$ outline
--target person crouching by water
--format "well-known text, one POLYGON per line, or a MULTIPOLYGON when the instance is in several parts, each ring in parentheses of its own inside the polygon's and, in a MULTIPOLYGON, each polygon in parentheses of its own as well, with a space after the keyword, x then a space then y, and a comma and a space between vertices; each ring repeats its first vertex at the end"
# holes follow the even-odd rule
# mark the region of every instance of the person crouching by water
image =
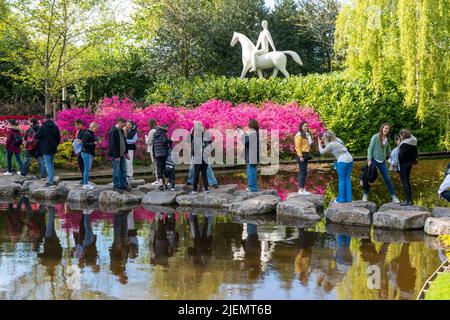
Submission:
POLYGON ((299 168, 298 181, 299 179, 299 187, 298 194, 302 195, 306 195, 311 194, 305 190, 306 179, 307 175, 307 169, 308 161, 312 159, 310 152, 310 147, 313 142, 312 137, 309 131, 309 126, 306 121, 302 121, 299 126, 299 130, 294 139, 295 143, 295 149, 296 153, 295 155, 299 168))
POLYGON ((112 166, 113 186, 116 191, 126 190, 130 190, 126 178, 126 159, 128 155, 126 140, 123 129, 126 125, 126 121, 122 118, 118 118, 116 121, 116 125, 111 128, 109 132, 109 141, 108 156, 112 162, 112 166))
POLYGON ((89 184, 89 174, 94 160, 95 152, 95 148, 98 141, 95 135, 98 128, 98 123, 92 122, 82 136, 82 147, 81 156, 84 164, 83 171, 83 189, 92 189, 95 187, 91 184, 89 184))
MULTIPOLYGON (((396 203, 400 202, 395 193, 393 185, 389 175, 388 169, 386 164, 386 160, 387 156, 391 152, 389 144, 389 138, 390 128, 389 124, 385 123, 380 126, 380 129, 378 133, 372 136, 368 149, 367 158, 369 168, 372 163, 376 165, 376 166, 380 172, 392 198, 392 202, 396 203)), ((364 198, 368 198, 368 194, 365 194, 364 198)))
POLYGON ((157 172, 157 176, 160 182, 159 190, 163 191, 164 189, 168 190, 168 186, 166 184, 165 173, 166 161, 168 154, 169 149, 173 141, 167 137, 168 124, 163 124, 157 128, 154 134, 153 141, 153 156, 156 162, 157 172))
POLYGON ((412 192, 411 188, 410 179, 411 172, 413 165, 417 163, 417 140, 411 133, 408 129, 402 129, 399 134, 401 141, 399 146, 398 161, 400 173, 400 178, 403 187, 406 199, 407 200, 401 203, 402 206, 410 206, 413 204, 412 197, 412 192))
POLYGON ((322 140, 319 136, 318 142, 320 154, 331 153, 337 160, 337 169, 339 184, 338 192, 338 196, 335 202, 337 203, 352 202, 352 197, 351 174, 353 166, 353 159, 351 155, 346 147, 343 142, 339 139, 332 133, 327 131, 322 136, 322 140))
POLYGON ((248 124, 248 129, 246 133, 245 131, 244 137, 245 155, 245 159, 247 167, 247 191, 254 192, 258 192, 257 177, 257 166, 260 160, 260 145, 259 126, 258 122, 254 119, 249 119, 248 124))

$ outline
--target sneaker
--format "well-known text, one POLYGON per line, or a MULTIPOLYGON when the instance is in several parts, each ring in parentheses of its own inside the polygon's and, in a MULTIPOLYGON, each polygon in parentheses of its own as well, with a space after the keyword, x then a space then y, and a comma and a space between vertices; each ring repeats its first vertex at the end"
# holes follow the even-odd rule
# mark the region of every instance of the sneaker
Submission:
POLYGON ((20 172, 17 174, 22 177, 26 177, 26 175, 24 175, 20 172))
POLYGON ((152 185, 159 185, 160 184, 159 181, 154 181, 154 182, 150 184, 152 185))
POLYGON ((400 200, 395 196, 392 197, 392 202, 395 203, 400 203, 400 200))
POLYGON ((218 184, 214 184, 216 185, 213 185, 213 188, 217 189, 219 187, 218 184))
POLYGON ((304 191, 298 191, 298 194, 301 195, 309 195, 312 193, 305 191, 307 190, 302 190, 304 191))
POLYGON ((412 206, 413 205, 411 201, 403 201, 405 202, 401 202, 401 206, 412 206))
POLYGON ((198 192, 196 191, 191 191, 191 194, 198 194, 198 192))
POLYGON ((87 185, 83 185, 82 189, 89 190, 93 189, 94 187, 92 185, 86 184, 87 185))
POLYGON ((170 187, 170 191, 175 191, 175 188, 172 187, 171 189, 170 187))
POLYGON ((165 185, 164 188, 165 190, 169 190, 169 185, 165 185))
POLYGON ((204 193, 209 193, 209 190, 204 190, 204 193))
POLYGON ((10 172, 6 172, 2 175, 9 176, 13 174, 10 172))
POLYGON ((17 173, 16 171, 17 175, 21 175, 21 171, 17 171, 17 173))
POLYGON ((159 188, 160 191, 164 191, 164 186, 162 185, 160 185, 159 188))
POLYGON ((78 184, 83 185, 83 181, 79 181, 81 182, 78 184))
POLYGON ((250 192, 250 189, 248 188, 244 189, 248 192, 250 192))
POLYGON ((55 184, 51 183, 46 183, 45 187, 50 188, 54 188, 55 186, 55 184))
POLYGON ((189 182, 188 182, 184 185, 188 186, 192 186, 193 184, 189 182))
POLYGON ((368 201, 368 195, 367 194, 363 194, 362 202, 363 201, 368 201))
POLYGON ((134 180, 134 178, 130 176, 127 176, 127 180, 130 181, 134 180))

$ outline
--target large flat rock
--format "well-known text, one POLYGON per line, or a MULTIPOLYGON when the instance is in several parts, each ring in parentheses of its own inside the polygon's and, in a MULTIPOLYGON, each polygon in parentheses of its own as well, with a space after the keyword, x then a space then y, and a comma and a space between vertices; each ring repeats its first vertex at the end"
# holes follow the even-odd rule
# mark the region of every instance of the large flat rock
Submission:
POLYGON ((129 186, 133 188, 137 188, 139 186, 145 185, 146 183, 144 179, 134 179, 129 181, 128 182, 129 186))
POLYGON ((0 196, 12 197, 13 196, 19 193, 22 189, 22 185, 18 183, 13 183, 15 182, 3 180, 1 184, 0 185, 0 196))
POLYGON ((36 199, 57 199, 66 198, 68 194, 69 191, 67 187, 57 185, 53 187, 45 187, 45 182, 40 180, 34 182, 28 187, 31 196, 36 199))
POLYGON ((304 195, 300 195, 296 192, 292 192, 294 193, 289 193, 286 198, 286 200, 289 200, 294 198, 298 198, 311 202, 315 205, 317 210, 323 210, 324 208, 324 197, 325 196, 316 194, 304 195))
POLYGON ((390 202, 392 203, 386 203, 380 206, 381 207, 377 210, 380 211, 394 210, 409 211, 428 211, 428 209, 424 207, 420 206, 414 206, 416 205, 410 206, 401 206, 401 204, 399 203, 394 203, 390 202))
POLYGON ((157 190, 159 191, 151 191, 146 193, 143 198, 142 201, 143 204, 158 205, 173 205, 177 204, 176 199, 177 196, 187 193, 184 191, 171 191, 167 190, 163 191, 157 190))
POLYGON ((402 230, 423 229, 426 220, 431 214, 427 211, 419 211, 413 210, 409 211, 405 210, 386 210, 374 213, 373 218, 373 223, 374 227, 378 228, 389 229, 402 230))
POLYGON ((231 213, 239 215, 253 215, 270 214, 276 212, 277 205, 281 199, 277 196, 273 195, 269 194, 270 195, 262 195, 245 200, 233 203, 228 207, 231 213))
POLYGON ((420 242, 424 240, 425 233, 421 230, 406 230, 408 231, 400 230, 377 229, 377 228, 373 230, 373 240, 383 243, 401 243, 420 242))
POLYGON ((369 202, 360 202, 357 201, 349 203, 331 203, 325 212, 326 218, 333 223, 357 226, 370 226, 372 213, 370 208, 371 206, 369 202))
POLYGON ((450 217, 450 207, 434 207, 432 211, 432 216, 435 217, 450 217))
POLYGON ((86 190, 84 189, 79 185, 72 187, 69 191, 67 198, 68 201, 73 202, 90 202, 90 203, 98 201, 101 193, 102 192, 106 190, 110 190, 113 189, 109 187, 104 185, 99 185, 94 187, 94 189, 86 190))
MULTIPOLYGON (((159 185, 154 185, 150 183, 149 183, 142 185, 138 185, 137 188, 138 190, 143 192, 145 193, 153 191, 160 191, 159 189, 159 185)), ((183 191, 188 192, 192 191, 192 188, 183 184, 176 184, 174 189, 176 190, 174 191, 183 191)))
POLYGON ((317 213, 316 207, 314 203, 307 200, 303 197, 294 197, 290 199, 279 203, 278 202, 277 209, 277 217, 286 217, 305 220, 314 221, 320 220, 320 216, 317 213))
POLYGON ((144 193, 138 190, 126 191, 105 190, 101 192, 98 201, 102 203, 128 204, 140 204, 144 195, 144 193))
POLYGON ((425 223, 424 230, 426 234, 437 236, 437 235, 450 234, 450 217, 428 217, 425 223))
POLYGON ((269 195, 278 196, 278 194, 277 190, 273 189, 269 189, 267 190, 263 190, 255 192, 252 192, 244 190, 239 190, 233 193, 235 197, 235 202, 243 201, 248 199, 257 197, 265 195, 269 195))
POLYGON ((181 195, 176 197, 176 201, 180 206, 197 207, 228 207, 228 205, 234 202, 235 196, 227 193, 213 192, 206 193, 202 192, 201 193, 193 194, 181 195))

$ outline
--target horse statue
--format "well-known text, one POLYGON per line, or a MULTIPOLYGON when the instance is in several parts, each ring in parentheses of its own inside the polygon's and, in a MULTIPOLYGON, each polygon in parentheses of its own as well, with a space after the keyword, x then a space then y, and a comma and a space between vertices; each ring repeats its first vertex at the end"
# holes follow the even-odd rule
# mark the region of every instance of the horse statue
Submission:
MULTIPOLYGON (((270 52, 260 54, 262 55, 257 55, 255 60, 256 64, 256 71, 260 79, 263 78, 262 70, 267 69, 274 68, 272 77, 276 77, 279 70, 287 78, 290 76, 286 69, 286 65, 287 61, 286 54, 291 56, 298 65, 303 65, 301 58, 295 51, 272 51, 270 52)), ((244 78, 247 73, 253 66, 252 60, 257 50, 256 46, 244 35, 235 31, 230 44, 233 48, 239 40, 242 48, 242 57, 243 69, 240 78, 244 78)))

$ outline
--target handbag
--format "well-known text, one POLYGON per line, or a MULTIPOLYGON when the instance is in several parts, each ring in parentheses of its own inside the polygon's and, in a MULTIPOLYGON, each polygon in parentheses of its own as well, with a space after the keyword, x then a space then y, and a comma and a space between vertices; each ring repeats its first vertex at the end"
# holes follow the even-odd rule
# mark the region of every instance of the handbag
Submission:
POLYGON ((304 151, 303 150, 302 155, 306 162, 307 161, 311 160, 314 158, 312 157, 310 152, 306 152, 304 151))

